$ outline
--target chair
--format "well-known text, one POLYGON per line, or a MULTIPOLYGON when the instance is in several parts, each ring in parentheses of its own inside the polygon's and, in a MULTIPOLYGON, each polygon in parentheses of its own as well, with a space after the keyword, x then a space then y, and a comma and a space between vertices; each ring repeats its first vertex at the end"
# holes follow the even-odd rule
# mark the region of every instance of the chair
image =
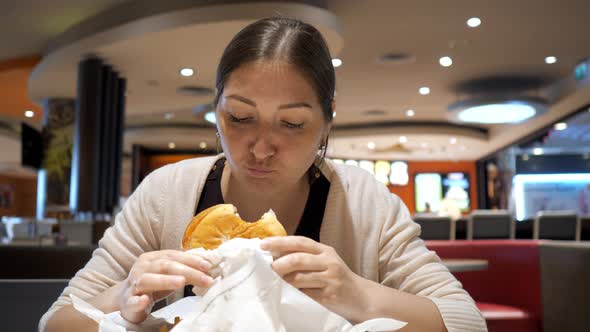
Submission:
POLYGON ((474 210, 468 218, 467 233, 467 240, 480 239, 515 239, 515 223, 510 213, 506 210, 474 210))
POLYGON ((588 319, 590 303, 590 285, 588 281, 590 277, 590 243, 586 242, 560 241, 548 241, 540 246, 540 255, 543 313, 543 332, 557 332, 566 331, 577 332, 588 331, 588 319))
POLYGON ((575 211, 539 211, 534 221, 533 232, 533 239, 569 240, 574 240, 579 241, 581 233, 580 221, 575 211))
POLYGON ((439 216, 427 214, 415 214, 413 220, 421 226, 421 238, 425 240, 455 240, 455 223, 448 217, 439 216))
POLYGON ((0 317, 2 320, 2 331, 37 331, 39 321, 43 315, 62 292, 68 283, 68 279, 11 279, 7 280, 0 280, 0 291, 2 295, 0 298, 0 317))
POLYGON ((543 314, 539 252, 540 244, 544 241, 500 239, 496 240, 450 241, 426 241, 427 248, 436 252, 438 256, 444 259, 483 259, 488 261, 488 269, 477 271, 454 272, 453 274, 475 301, 483 316, 486 320, 489 332, 541 332, 543 314))

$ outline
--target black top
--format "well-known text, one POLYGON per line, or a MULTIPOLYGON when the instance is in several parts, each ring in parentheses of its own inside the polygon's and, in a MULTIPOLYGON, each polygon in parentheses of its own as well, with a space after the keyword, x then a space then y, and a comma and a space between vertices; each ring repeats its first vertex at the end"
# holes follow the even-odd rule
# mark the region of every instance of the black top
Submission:
MULTIPOLYGON (((309 195, 300 221, 294 235, 304 236, 312 239, 318 242, 320 241, 320 231, 326 204, 328 193, 330 188, 330 184, 326 177, 320 172, 316 172, 319 176, 312 181, 310 185, 309 195)), ((208 176, 199 200, 195 215, 206 209, 215 205, 224 203, 220 183, 221 177, 225 163, 225 158, 221 158, 214 165, 208 176)), ((184 296, 192 296, 191 287, 187 286, 185 289, 184 296)))

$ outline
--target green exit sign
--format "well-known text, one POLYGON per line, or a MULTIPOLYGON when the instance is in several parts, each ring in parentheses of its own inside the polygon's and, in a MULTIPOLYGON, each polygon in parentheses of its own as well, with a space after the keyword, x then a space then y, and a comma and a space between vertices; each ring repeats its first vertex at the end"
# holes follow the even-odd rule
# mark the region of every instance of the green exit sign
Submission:
POLYGON ((583 80, 586 78, 588 71, 587 61, 583 61, 585 62, 582 62, 575 67, 575 79, 579 81, 583 80))

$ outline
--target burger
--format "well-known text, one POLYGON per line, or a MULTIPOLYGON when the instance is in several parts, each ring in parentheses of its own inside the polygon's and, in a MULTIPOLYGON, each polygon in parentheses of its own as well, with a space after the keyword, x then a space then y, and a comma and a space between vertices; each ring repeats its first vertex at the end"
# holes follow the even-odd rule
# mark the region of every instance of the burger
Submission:
POLYGON ((202 211, 193 218, 187 226, 183 236, 181 246, 183 250, 196 249, 194 248, 215 249, 224 242, 234 238, 263 238, 275 236, 286 236, 287 234, 284 228, 277 219, 275 213, 271 210, 265 213, 258 221, 252 222, 248 222, 241 219, 235 206, 231 204, 219 204, 202 211))

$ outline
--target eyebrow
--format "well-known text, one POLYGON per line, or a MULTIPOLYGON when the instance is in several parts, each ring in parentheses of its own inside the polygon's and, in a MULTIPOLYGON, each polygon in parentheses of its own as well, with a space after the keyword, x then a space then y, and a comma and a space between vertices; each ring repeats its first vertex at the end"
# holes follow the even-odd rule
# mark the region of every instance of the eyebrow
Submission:
MULTIPOLYGON (((299 108, 303 107, 307 108, 312 109, 312 107, 309 103, 305 102, 298 102, 296 103, 292 103, 281 105, 277 108, 280 110, 292 108, 299 108)), ((251 106, 256 107, 257 106, 255 102, 245 97, 239 95, 233 94, 225 97, 226 98, 233 99, 247 104, 251 106)))

